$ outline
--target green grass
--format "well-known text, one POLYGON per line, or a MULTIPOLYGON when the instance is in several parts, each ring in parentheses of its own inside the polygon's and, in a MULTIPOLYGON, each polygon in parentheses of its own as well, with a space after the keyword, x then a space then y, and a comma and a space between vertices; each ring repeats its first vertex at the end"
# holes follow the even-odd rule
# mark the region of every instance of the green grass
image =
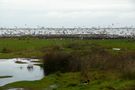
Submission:
MULTIPOLYGON (((55 74, 47 76, 41 80, 35 81, 28 81, 18 82, 6 85, 6 86, 0 88, 0 90, 2 90, 10 88, 29 88, 31 90, 50 90, 51 86, 53 85, 57 86, 55 90, 130 90, 129 88, 135 88, 135 80, 124 80, 120 79, 117 77, 115 77, 114 79, 113 74, 111 76, 107 76, 108 74, 106 76, 108 77, 106 78, 98 79, 90 81, 90 83, 86 85, 82 83, 81 84, 80 77, 80 73, 67 73, 61 74, 62 73, 58 74, 55 74)), ((98 73, 99 77, 102 77, 99 75, 103 73, 98 73)), ((135 89, 131 89, 133 90, 135 89)))
MULTIPOLYGON (((108 50, 112 50, 112 48, 117 47, 117 48, 121 48, 123 50, 135 50, 135 42, 134 40, 122 39, 124 40, 119 39, 115 40, 75 40, 67 39, 63 40, 55 39, 49 39, 51 40, 43 39, 31 38, 23 40, 24 39, 14 38, 16 39, 11 38, 13 39, 5 38, 6 39, 1 38, 0 41, 0 58, 9 58, 22 57, 35 58, 39 58, 43 56, 43 52, 42 54, 43 48, 47 47, 56 46, 54 45, 60 46, 64 46, 65 48, 64 49, 68 51, 68 50, 70 51, 71 49, 65 47, 67 46, 70 44, 75 43, 88 44, 88 45, 92 43, 100 45, 104 47, 108 48, 108 50), (5 50, 7 51, 2 51, 5 50)), ((87 48, 90 46, 86 46, 83 48, 87 48)))

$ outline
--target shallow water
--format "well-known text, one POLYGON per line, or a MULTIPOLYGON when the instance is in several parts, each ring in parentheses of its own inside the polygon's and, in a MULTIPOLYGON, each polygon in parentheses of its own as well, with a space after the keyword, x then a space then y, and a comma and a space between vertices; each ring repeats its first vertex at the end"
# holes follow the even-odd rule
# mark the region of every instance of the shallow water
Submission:
POLYGON ((7 90, 30 90, 30 89, 18 88, 14 88, 10 89, 7 90))
POLYGON ((33 61, 37 61, 37 59, 0 59, 0 76, 11 76, 13 77, 5 78, 0 78, 0 86, 2 86, 13 82, 20 81, 28 81, 39 80, 43 78, 44 76, 44 72, 43 68, 42 68, 39 66, 34 65, 34 64, 38 64, 38 62, 31 62, 33 61), (24 63, 16 63, 16 61, 20 61, 24 63), (30 65, 31 67, 28 66, 30 65))

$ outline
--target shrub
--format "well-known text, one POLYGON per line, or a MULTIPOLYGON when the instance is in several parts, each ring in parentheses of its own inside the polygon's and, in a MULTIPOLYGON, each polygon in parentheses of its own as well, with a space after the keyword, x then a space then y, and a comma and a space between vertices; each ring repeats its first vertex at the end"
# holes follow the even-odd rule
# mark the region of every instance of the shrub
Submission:
POLYGON ((4 47, 3 49, 2 47, 1 53, 10 53, 12 51, 9 49, 4 47))
POLYGON ((46 54, 44 58, 44 67, 46 71, 46 75, 47 74, 53 73, 58 71, 63 72, 67 72, 69 68, 69 60, 71 56, 68 54, 64 52, 60 51, 50 51, 47 53, 46 54))

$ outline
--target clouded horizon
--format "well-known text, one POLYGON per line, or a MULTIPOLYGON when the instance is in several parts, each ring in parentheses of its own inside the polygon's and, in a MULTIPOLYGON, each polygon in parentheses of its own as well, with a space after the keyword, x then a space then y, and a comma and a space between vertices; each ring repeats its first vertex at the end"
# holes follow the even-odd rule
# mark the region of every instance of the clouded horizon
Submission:
POLYGON ((48 27, 63 27, 61 26, 67 27, 71 27, 78 26, 82 27, 83 26, 87 27, 96 26, 107 26, 112 24, 112 23, 117 26, 128 26, 135 25, 135 1, 133 0, 0 0, 0 26, 9 27, 17 26, 22 27, 26 25, 30 27, 34 27, 38 25, 48 27))

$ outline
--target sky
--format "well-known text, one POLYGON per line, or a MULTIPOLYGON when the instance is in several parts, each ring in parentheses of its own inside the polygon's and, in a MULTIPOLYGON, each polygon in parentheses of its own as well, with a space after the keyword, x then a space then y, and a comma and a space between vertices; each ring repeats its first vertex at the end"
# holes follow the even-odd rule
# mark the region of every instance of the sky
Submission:
POLYGON ((114 25, 115 26, 135 26, 135 0, 0 0, 0 27, 15 27, 13 26, 22 27, 35 27, 39 26, 52 27, 85 27, 100 26, 102 27, 114 25))

